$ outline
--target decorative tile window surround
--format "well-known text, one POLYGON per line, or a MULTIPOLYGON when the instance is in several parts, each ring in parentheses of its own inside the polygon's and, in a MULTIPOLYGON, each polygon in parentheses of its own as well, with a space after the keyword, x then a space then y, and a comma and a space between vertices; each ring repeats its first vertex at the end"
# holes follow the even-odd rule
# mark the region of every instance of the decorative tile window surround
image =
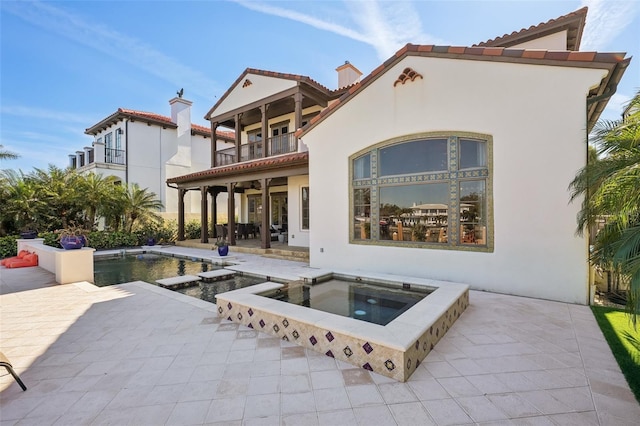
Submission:
MULTIPOLYGON (((320 311, 264 297, 257 294, 284 287, 282 283, 267 282, 217 295, 218 315, 223 318, 272 335, 354 365, 403 382, 407 380, 437 343, 469 305, 468 285, 421 279, 395 276, 383 277, 381 273, 375 277, 367 277, 366 280, 381 280, 388 286, 391 282, 400 287, 407 284, 434 288, 433 292, 387 325, 383 326, 320 311)), ((309 283, 317 278, 311 276, 303 278, 309 283)), ((326 276, 326 270, 321 274, 326 276)))

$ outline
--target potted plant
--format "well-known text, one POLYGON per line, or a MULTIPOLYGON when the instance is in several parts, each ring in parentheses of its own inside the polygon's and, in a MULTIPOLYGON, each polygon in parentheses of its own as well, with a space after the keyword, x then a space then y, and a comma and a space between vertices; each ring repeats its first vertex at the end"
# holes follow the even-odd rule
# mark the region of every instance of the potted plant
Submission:
POLYGON ((228 255, 229 247, 227 240, 221 237, 217 237, 216 245, 219 256, 226 256, 228 255))
POLYGON ((33 224, 24 227, 22 231, 20 233, 21 238, 24 239, 34 239, 37 237, 38 233, 33 224))
POLYGON ((75 249, 80 249, 88 244, 88 239, 87 237, 88 231, 82 228, 77 226, 71 225, 66 228, 56 231, 59 236, 58 238, 61 246, 66 250, 75 249))

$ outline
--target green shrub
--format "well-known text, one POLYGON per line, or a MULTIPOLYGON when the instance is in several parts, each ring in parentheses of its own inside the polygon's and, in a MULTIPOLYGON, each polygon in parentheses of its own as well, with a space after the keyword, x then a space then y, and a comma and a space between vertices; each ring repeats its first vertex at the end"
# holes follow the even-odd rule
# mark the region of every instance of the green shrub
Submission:
POLYGON ((95 232, 90 232, 88 236, 89 246, 98 250, 103 249, 110 249, 126 247, 133 247, 138 246, 138 236, 134 233, 130 233, 119 231, 115 232, 107 231, 93 231, 95 232))
POLYGON ((4 237, 0 237, 0 258, 5 258, 15 256, 17 255, 17 236, 6 236, 4 237))
POLYGON ((201 226, 199 221, 198 221, 192 220, 194 221, 190 221, 185 224, 185 238, 188 239, 197 239, 201 238, 201 226))
POLYGON ((147 223, 140 227, 134 231, 138 239, 138 245, 146 245, 149 238, 154 238, 157 244, 170 244, 175 243, 177 236, 177 223, 174 221, 163 221, 159 223, 147 223))
POLYGON ((59 241, 58 235, 53 232, 44 232, 38 234, 38 238, 43 238, 44 240, 43 244, 49 246, 57 248, 61 248, 59 241))

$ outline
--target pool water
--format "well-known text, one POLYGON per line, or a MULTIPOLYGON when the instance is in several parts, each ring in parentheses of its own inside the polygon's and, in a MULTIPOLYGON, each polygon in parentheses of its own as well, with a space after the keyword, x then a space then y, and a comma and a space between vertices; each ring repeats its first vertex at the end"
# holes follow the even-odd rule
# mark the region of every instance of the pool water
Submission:
POLYGON ((97 256, 94 260, 94 277, 95 285, 101 287, 135 281, 142 281, 154 284, 157 279, 186 275, 195 275, 199 273, 222 268, 212 265, 211 263, 148 253, 143 254, 129 255, 122 257, 109 257, 101 258, 97 256))
POLYGON ((265 282, 267 279, 245 276, 235 276, 234 278, 225 280, 210 282, 200 282, 198 285, 186 288, 175 290, 178 292, 193 297, 213 303, 216 303, 216 295, 225 292, 265 282))
POLYGON ((311 285, 301 282, 293 282, 282 288, 260 294, 274 299, 307 307, 380 325, 386 325, 431 293, 431 289, 413 287, 409 289, 382 286, 382 285, 333 279, 322 283, 311 285))

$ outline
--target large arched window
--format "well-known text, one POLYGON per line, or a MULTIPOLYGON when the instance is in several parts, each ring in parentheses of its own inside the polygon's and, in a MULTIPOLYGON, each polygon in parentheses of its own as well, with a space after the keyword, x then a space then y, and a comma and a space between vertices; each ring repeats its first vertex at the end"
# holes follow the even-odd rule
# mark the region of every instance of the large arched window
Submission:
POLYGON ((350 242, 355 243, 466 250, 493 251, 492 176, 491 172, 492 142, 491 136, 458 132, 454 133, 424 134, 407 136, 383 142, 357 153, 350 158, 351 182, 351 211, 350 242))

